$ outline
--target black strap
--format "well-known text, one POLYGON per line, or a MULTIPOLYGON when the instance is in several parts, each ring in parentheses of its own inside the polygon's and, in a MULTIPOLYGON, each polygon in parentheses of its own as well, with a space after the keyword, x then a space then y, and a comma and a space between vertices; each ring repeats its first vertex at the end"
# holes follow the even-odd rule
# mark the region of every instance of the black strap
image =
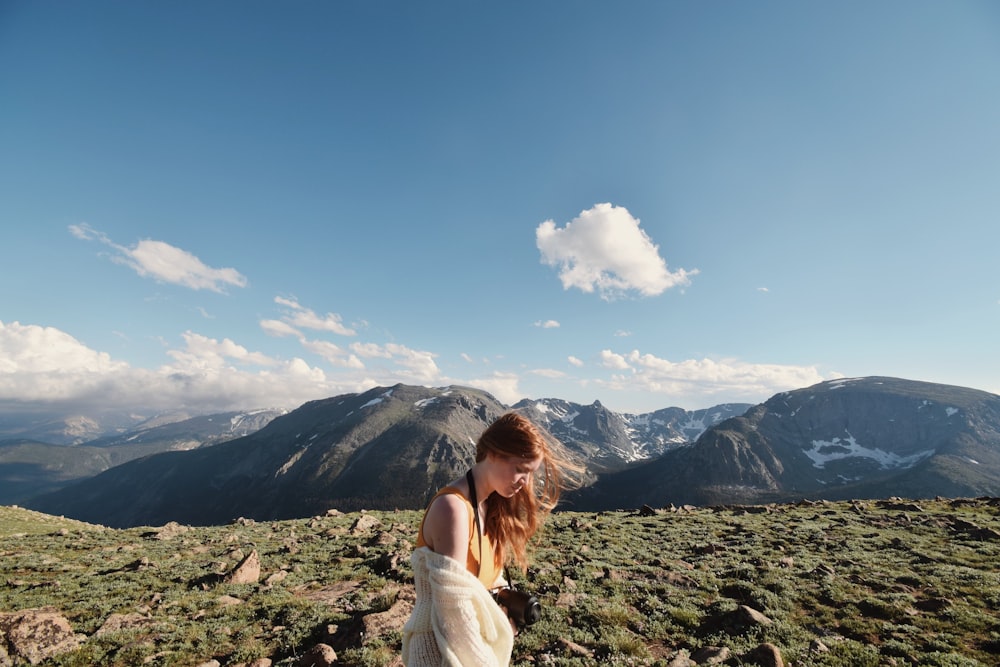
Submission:
POLYGON ((470 495, 470 500, 473 508, 475 528, 479 536, 479 557, 477 578, 481 572, 483 553, 483 537, 480 522, 477 497, 474 479, 471 468, 466 475, 466 479, 469 487, 470 495))
MULTIPOLYGON (((465 476, 469 487, 470 495, 470 500, 473 508, 475 528, 479 536, 479 541, 480 545, 477 578, 481 572, 483 556, 483 538, 478 509, 477 495, 472 470, 470 469, 465 476)), ((508 586, 512 585, 508 570, 505 564, 504 569, 504 575, 507 582, 508 586)), ((497 557, 493 554, 494 561, 497 557)))

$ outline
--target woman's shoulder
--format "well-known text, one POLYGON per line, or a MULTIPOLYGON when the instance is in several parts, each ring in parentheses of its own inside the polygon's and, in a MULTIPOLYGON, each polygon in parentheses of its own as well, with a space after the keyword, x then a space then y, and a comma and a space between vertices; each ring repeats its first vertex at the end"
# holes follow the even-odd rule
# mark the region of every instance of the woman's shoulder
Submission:
POLYGON ((467 511, 467 507, 471 507, 471 502, 467 497, 465 492, 456 485, 450 485, 440 489, 432 500, 428 508, 428 513, 440 514, 442 513, 450 515, 455 513, 467 511))

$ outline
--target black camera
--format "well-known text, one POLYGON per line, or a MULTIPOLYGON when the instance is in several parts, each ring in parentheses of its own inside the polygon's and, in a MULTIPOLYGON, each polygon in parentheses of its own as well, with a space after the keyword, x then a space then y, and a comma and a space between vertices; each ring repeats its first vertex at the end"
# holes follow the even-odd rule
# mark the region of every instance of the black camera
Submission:
POLYGON ((541 619, 541 606, 539 600, 534 596, 527 593, 510 588, 502 588, 494 596, 498 604, 504 607, 507 611, 508 616, 512 619, 519 628, 531 625, 541 619))

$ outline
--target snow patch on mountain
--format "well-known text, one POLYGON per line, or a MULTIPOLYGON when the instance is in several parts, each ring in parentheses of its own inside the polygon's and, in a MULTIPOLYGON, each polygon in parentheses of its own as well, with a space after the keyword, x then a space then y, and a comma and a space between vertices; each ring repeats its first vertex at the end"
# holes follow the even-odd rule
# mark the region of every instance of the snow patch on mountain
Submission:
POLYGON ((879 464, 882 469, 904 469, 912 467, 921 461, 935 454, 936 450, 932 449, 919 452, 909 456, 902 456, 876 448, 866 447, 858 443, 855 437, 848 432, 846 438, 835 437, 831 440, 812 440, 810 449, 804 450, 805 455, 810 458, 816 468, 823 469, 829 462, 851 458, 868 458, 879 464))

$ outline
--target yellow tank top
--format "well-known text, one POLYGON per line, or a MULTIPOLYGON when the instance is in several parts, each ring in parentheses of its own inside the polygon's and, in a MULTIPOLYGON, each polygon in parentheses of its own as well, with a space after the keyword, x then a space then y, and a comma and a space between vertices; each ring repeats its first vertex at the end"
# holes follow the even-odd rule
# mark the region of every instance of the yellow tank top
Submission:
MULTIPOLYGON (((428 505, 428 507, 439 497, 446 494, 454 494, 459 496, 468 508, 470 538, 466 566, 467 570, 474 575, 478 574, 478 578, 487 589, 493 588, 502 570, 496 558, 496 549, 492 539, 487 532, 483 532, 482 539, 482 549, 487 554, 494 554, 493 558, 486 558, 481 567, 480 537, 475 525, 474 511, 470 500, 464 496, 460 490, 455 487, 448 486, 439 490, 428 505)), ((417 538, 416 548, 427 546, 423 533, 424 523, 426 516, 425 511, 417 538)))

